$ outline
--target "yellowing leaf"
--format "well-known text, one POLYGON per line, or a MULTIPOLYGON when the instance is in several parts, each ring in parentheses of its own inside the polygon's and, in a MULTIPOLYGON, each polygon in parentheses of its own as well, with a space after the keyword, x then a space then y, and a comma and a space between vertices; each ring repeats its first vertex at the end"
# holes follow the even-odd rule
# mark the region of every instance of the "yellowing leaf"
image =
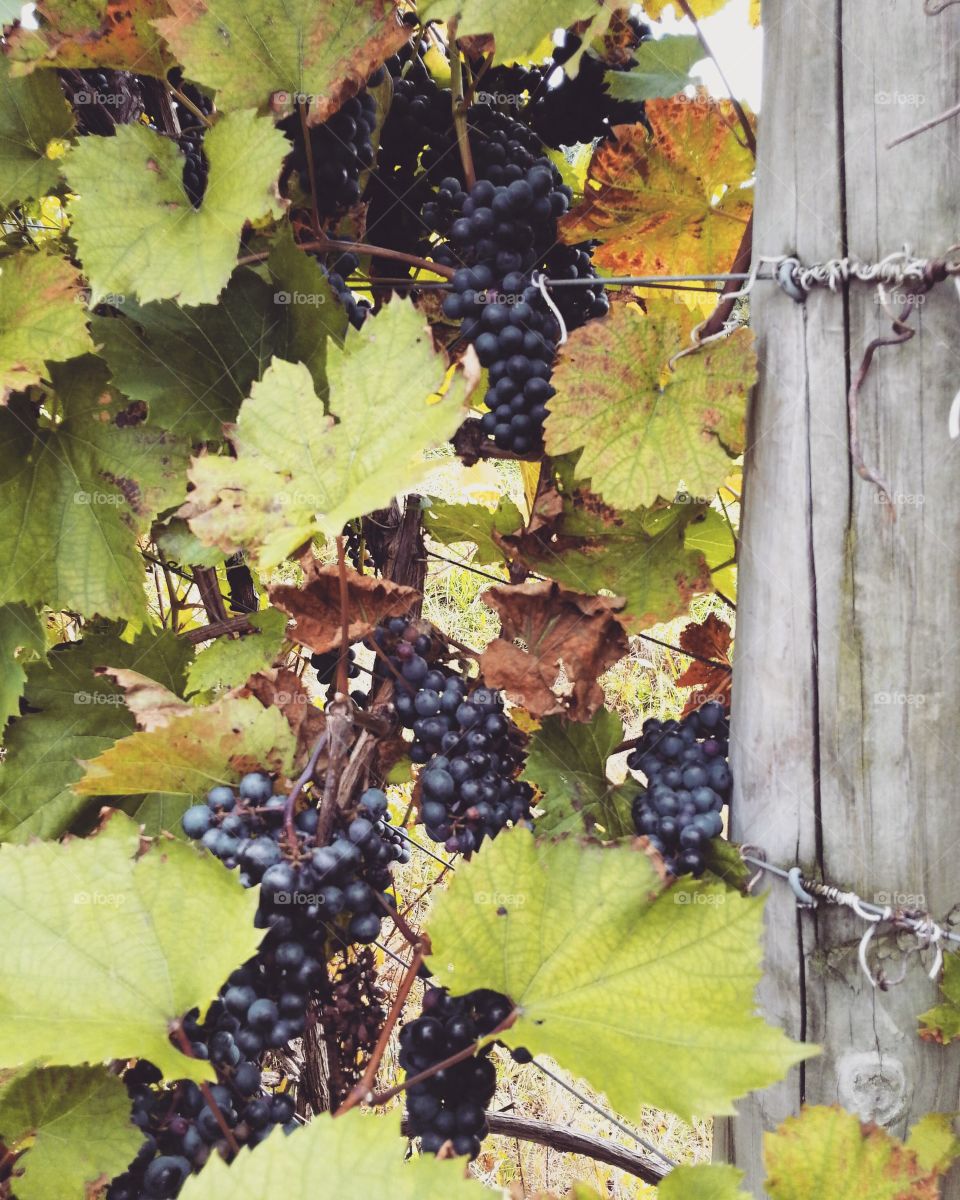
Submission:
POLYGON ((173 61, 168 49, 152 27, 151 20, 167 11, 166 0, 138 0, 133 4, 119 0, 39 0, 35 8, 44 21, 38 30, 21 26, 10 35, 10 56, 18 65, 21 72, 52 66, 76 68, 106 67, 162 77, 173 61))
POLYGON ((751 26, 756 27, 762 25, 762 0, 750 0, 749 19, 751 26))
POLYGON ((472 35, 489 34, 495 38, 495 63, 532 58, 543 40, 545 31, 566 27, 597 15, 597 0, 539 0, 533 9, 515 0, 424 0, 417 8, 422 20, 436 19, 446 21, 452 18, 458 18, 457 34, 461 37, 472 35))
POLYGON ((44 72, 26 80, 11 78, 9 59, 0 55, 0 208, 9 207, 14 201, 41 197, 57 185, 59 168, 48 154, 48 143, 68 136, 74 125, 73 113, 67 104, 53 72, 44 72))
POLYGON ((234 269, 242 227, 248 221, 270 214, 281 214, 275 186, 289 142, 271 121, 244 110, 223 116, 205 136, 203 148, 209 163, 209 177, 202 204, 195 210, 183 189, 183 158, 175 142, 139 125, 118 126, 114 137, 82 137, 65 160, 65 172, 75 197, 70 204, 73 231, 95 305, 108 293, 124 298, 137 296, 142 302, 173 297, 185 306, 215 301, 234 269))
POLYGON ((185 1056, 169 1041, 170 1026, 194 1005, 204 1010, 230 971, 254 952, 263 934, 252 925, 258 898, 215 860, 182 843, 161 841, 138 859, 139 827, 122 814, 115 814, 97 837, 60 843, 44 842, 4 847, 0 860, 0 953, 5 966, 0 978, 0 1067, 30 1063, 69 1065, 145 1056, 170 1078, 214 1079, 210 1063, 185 1056))
POLYGON ((148 792, 198 797, 215 785, 234 782, 242 772, 259 767, 278 771, 290 768, 295 739, 279 708, 264 708, 256 698, 228 698, 170 719, 164 724, 129 735, 86 764, 86 774, 73 786, 77 795, 138 795, 148 792))
POLYGON ((68 262, 51 253, 24 250, 0 261, 0 400, 6 390, 21 390, 47 376, 46 363, 62 361, 94 349, 86 323, 78 273, 68 262))
POLYGON ((942 999, 940 1003, 920 1015, 921 1028, 919 1036, 925 1040, 947 1045, 960 1036, 960 952, 951 952, 944 955, 944 969, 940 984, 942 999))
POLYGON ((747 1194, 739 1187, 745 1173, 730 1165, 700 1164, 694 1166, 684 1165, 678 1166, 667 1174, 657 1188, 657 1200, 748 1200, 747 1194))
POLYGON ((19 701, 27 676, 18 658, 18 651, 22 649, 41 655, 46 649, 44 631, 38 614, 28 606, 19 603, 0 606, 0 737, 9 717, 19 713, 19 701))
POLYGON ((195 459, 190 474, 196 488, 180 511, 200 540, 227 550, 248 548, 262 569, 273 568, 316 533, 338 534, 347 520, 389 504, 396 494, 415 486, 431 469, 424 452, 448 439, 463 419, 461 376, 440 401, 430 402, 445 377, 444 361, 434 353, 427 328, 411 304, 394 302, 363 330, 347 351, 333 351, 328 360, 330 406, 339 423, 326 415, 306 367, 276 359, 242 406, 232 439, 236 458, 207 456, 195 459))
POLYGON ((427 923, 433 949, 428 965, 439 982, 458 994, 485 987, 508 995, 519 1013, 515 1024, 498 1037, 511 1047, 524 1046, 535 1055, 545 1053, 607 1095, 615 1109, 636 1117, 644 1104, 667 1108, 681 1115, 733 1112, 733 1098, 781 1078, 790 1067, 815 1051, 792 1042, 754 1015, 754 989, 760 977, 762 903, 715 885, 681 882, 657 896, 657 880, 646 856, 629 846, 602 848, 570 839, 538 845, 529 831, 519 828, 504 832, 470 861, 459 865, 449 889, 436 900, 427 923), (604 915, 604 937, 598 942, 594 917, 599 909, 604 915))
POLYGON ((936 1200, 940 1195, 938 1178, 944 1168, 942 1164, 923 1164, 916 1152, 878 1126, 861 1122, 856 1116, 836 1106, 805 1107, 799 1117, 790 1117, 774 1132, 764 1135, 764 1158, 767 1170, 766 1189, 772 1200, 823 1200, 824 1196, 849 1197, 858 1200, 936 1200))
POLYGON ((737 139, 734 113, 730 103, 699 95, 691 99, 684 96, 648 101, 646 111, 655 133, 651 139, 642 124, 615 126, 614 136, 599 144, 590 166, 583 199, 559 222, 563 239, 569 243, 598 238, 602 242, 593 255, 596 264, 614 274, 694 274, 727 270, 735 255, 751 211, 751 191, 741 186, 753 175, 753 156, 737 139))
POLYGON ((307 0, 167 0, 172 15, 155 21, 156 29, 167 39, 190 78, 217 90, 217 106, 223 110, 265 106, 275 92, 283 94, 285 103, 295 94, 308 95, 314 103, 315 120, 324 120, 361 87, 373 70, 409 40, 410 30, 399 22, 395 6, 388 0, 327 0, 322 4, 307 0))
POLYGON ((133 1159, 143 1142, 143 1133, 130 1121, 130 1099, 122 1080, 102 1066, 88 1067, 31 1069, 16 1075, 0 1092, 0 1135, 8 1152, 26 1152, 17 1160, 16 1194, 19 1200, 59 1200, 66 1196, 83 1196, 85 1187, 102 1177, 119 1175, 133 1159))
POLYGON ((754 380, 756 359, 749 330, 742 330, 681 359, 665 384, 660 383, 663 363, 680 342, 677 325, 668 310, 647 317, 634 305, 617 305, 607 320, 591 322, 576 331, 561 350, 552 381, 556 389, 545 428, 546 447, 553 456, 583 448, 575 469, 578 477, 592 480, 592 488, 616 509, 631 509, 673 499, 682 485, 697 502, 708 503, 730 470, 732 456, 743 450, 746 395, 754 380))
MULTIPOLYGON (((677 0, 641 0, 642 6, 646 14, 658 21, 668 9, 672 8, 676 17, 680 20, 687 15, 677 0)), ((690 10, 695 18, 699 20, 713 15, 721 10, 727 4, 729 0, 688 0, 690 10)))

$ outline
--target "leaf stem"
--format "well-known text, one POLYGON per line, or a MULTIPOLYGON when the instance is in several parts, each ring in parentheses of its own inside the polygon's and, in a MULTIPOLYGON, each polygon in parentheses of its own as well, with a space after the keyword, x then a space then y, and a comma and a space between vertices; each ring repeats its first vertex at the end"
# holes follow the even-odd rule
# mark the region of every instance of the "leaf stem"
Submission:
POLYGON ((747 146, 756 159, 757 145, 755 135, 743 107, 735 95, 719 61, 708 43, 694 14, 689 5, 688 0, 677 0, 684 13, 692 22, 696 35, 708 57, 712 60, 728 93, 730 99, 741 125, 747 146))
POLYGON ((457 19, 453 18, 448 24, 448 46, 451 71, 451 96, 452 112, 460 156, 464 172, 466 190, 470 190, 476 181, 476 175, 469 141, 463 80, 463 65, 459 48, 456 41, 457 19))
MULTIPOLYGON (((452 279, 455 272, 455 268, 400 251, 361 242, 336 240, 324 237, 316 240, 298 243, 299 248, 305 251, 352 252, 380 257, 402 262, 412 266, 438 274, 447 279, 452 279)), ((262 251, 243 256, 237 260, 237 266, 249 265, 267 259, 271 251, 262 251)))

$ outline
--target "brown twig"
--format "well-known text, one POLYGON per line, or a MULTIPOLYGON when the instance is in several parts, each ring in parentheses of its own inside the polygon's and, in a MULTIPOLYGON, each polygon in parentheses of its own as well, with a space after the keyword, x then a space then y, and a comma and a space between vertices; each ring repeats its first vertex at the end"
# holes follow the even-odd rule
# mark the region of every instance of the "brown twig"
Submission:
POLYGON ((886 149, 891 149, 915 137, 960 114, 960 102, 947 110, 911 129, 886 144, 886 149))
POLYGON ((388 917, 392 920, 398 931, 411 946, 422 947, 424 943, 424 935, 419 934, 412 929, 401 913, 387 902, 384 896, 377 892, 377 899, 380 906, 388 917))
POLYGON ((256 630, 246 615, 217 621, 214 621, 207 625, 185 631, 180 635, 183 639, 194 644, 237 633, 252 633, 256 630))
POLYGON ((451 74, 451 105, 459 152, 464 172, 466 190, 470 190, 476 181, 476 177, 469 139, 464 92, 462 61, 459 48, 456 43, 457 19, 453 17, 448 24, 448 43, 451 74))
MULTIPOLYGON (((400 251, 367 243, 322 238, 297 244, 303 251, 336 252, 354 252, 402 262, 434 273, 451 280, 455 272, 455 268, 400 251)), ((238 258, 236 266, 248 265, 262 261, 269 257, 270 251, 261 251, 238 258)))
MULTIPOLYGON (((212 1094, 209 1084, 205 1081, 199 1081, 198 1086, 208 1106, 214 1114, 216 1120, 233 1154, 238 1154, 240 1148, 215 1099, 212 1094)), ((182 1051, 187 1057, 196 1058, 191 1045, 179 1020, 174 1026, 173 1030, 182 1051)))
POLYGON ((417 948, 401 982, 370 1059, 359 1082, 334 1113, 335 1117, 341 1115, 365 1100, 370 1094, 376 1079, 378 1068, 412 986, 416 979, 423 957, 422 949, 417 948))
MULTIPOLYGON (((736 300, 728 298, 732 293, 737 293, 743 288, 739 280, 728 280, 721 292, 721 300, 698 334, 701 340, 719 333, 733 310, 736 300)), ((752 255, 753 217, 752 212, 744 230, 743 235, 730 271, 731 274, 741 274, 749 271, 752 255)))
POLYGON ((745 111, 736 97, 717 57, 711 48, 704 35, 697 19, 691 9, 687 0, 677 0, 680 6, 687 17, 691 20, 697 37, 706 54, 713 62, 727 91, 742 128, 747 146, 755 158, 757 151, 756 138, 745 111))
POLYGON ((336 537, 339 583, 339 598, 341 633, 341 642, 337 663, 337 690, 342 696, 346 696, 349 690, 348 673, 349 651, 349 599, 345 555, 345 539, 341 534, 336 537))
POLYGON ((319 737, 305 768, 288 795, 284 808, 284 821, 285 831, 291 850, 297 846, 297 840, 293 814, 296 802, 304 787, 313 780, 314 773, 321 754, 327 743, 327 732, 325 728, 323 732, 319 737))

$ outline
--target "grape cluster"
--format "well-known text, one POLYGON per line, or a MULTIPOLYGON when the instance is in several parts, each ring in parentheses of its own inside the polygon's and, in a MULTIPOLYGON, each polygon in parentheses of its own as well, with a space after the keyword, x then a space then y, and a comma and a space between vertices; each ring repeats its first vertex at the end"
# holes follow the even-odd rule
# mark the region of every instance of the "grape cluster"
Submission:
POLYGON ((312 188, 320 217, 341 216, 360 200, 360 175, 373 164, 374 152, 371 137, 376 124, 377 106, 374 96, 365 90, 347 100, 330 120, 308 128, 310 148, 309 156, 300 113, 296 111, 280 123, 280 127, 292 139, 293 147, 286 162, 283 184, 295 170, 299 175, 303 189, 312 188), (310 174, 311 159, 313 170, 312 180, 310 174))
POLYGON ((379 656, 375 671, 395 678, 394 704, 402 724, 414 733, 410 759, 424 765, 420 776, 421 816, 428 835, 451 852, 469 853, 478 849, 485 837, 493 838, 505 825, 530 821, 531 786, 517 779, 524 757, 522 734, 504 711, 501 693, 469 681, 439 661, 441 649, 437 639, 402 618, 393 618, 375 632, 373 640, 390 661, 389 668, 379 656))
MULTIPOLYGON (((310 662, 316 673, 318 683, 325 687, 327 700, 332 700, 336 692, 337 672, 340 654, 339 649, 321 654, 315 653, 311 654, 310 662)), ((355 650, 349 646, 347 656, 348 660, 347 673, 349 679, 356 678, 360 673, 360 669, 355 660, 355 650)), ((350 693, 350 697, 358 707, 365 708, 369 701, 368 695, 356 688, 350 693)))
MULTIPOLYGON (((193 207, 199 208, 206 190, 208 175, 208 163, 203 147, 203 141, 206 127, 189 107, 174 98, 173 105, 181 133, 176 142, 184 156, 183 179, 184 189, 193 207)), ((183 80, 181 68, 171 70, 170 81, 206 118, 213 112, 213 102, 201 90, 183 80)))
MULTIPOLYGON (((177 1195, 188 1175, 201 1169, 214 1151, 228 1156, 229 1147, 217 1116, 193 1081, 180 1081, 169 1087, 161 1087, 161 1073, 150 1063, 142 1059, 124 1073, 124 1082, 132 1102, 131 1121, 143 1131, 145 1141, 126 1171, 111 1180, 105 1200, 169 1200, 177 1195)), ((255 1063, 243 1063, 234 1070, 220 1073, 220 1082, 209 1089, 215 1104, 237 1145, 254 1147, 264 1140, 276 1125, 289 1125, 294 1115, 294 1103, 288 1095, 264 1095, 260 1069, 255 1063)))
POLYGON ((719 701, 709 701, 679 721, 648 719, 644 724, 640 745, 628 756, 628 766, 645 774, 648 786, 633 800, 632 813, 637 833, 647 837, 651 845, 664 856, 665 864, 674 876, 689 873, 699 877, 705 868, 704 854, 709 840, 720 835, 723 825, 720 811, 729 798, 732 780, 726 758, 730 728, 724 707, 719 701))
MULTIPOLYGON (((420 1138, 422 1151, 435 1154, 449 1141, 455 1154, 475 1157, 488 1130, 485 1111, 495 1092, 496 1073, 488 1045, 474 1056, 442 1069, 423 1081, 411 1084, 406 1091, 408 1116, 412 1133, 420 1138)), ((512 1007, 507 997, 484 988, 462 996, 452 996, 446 989, 431 987, 425 992, 421 1016, 401 1027, 399 1063, 410 1077, 439 1063, 496 1029, 508 1016, 512 1007)))
POLYGON ((609 310, 609 299, 602 283, 597 277, 591 254, 597 243, 587 242, 574 245, 557 244, 548 254, 545 261, 545 273, 551 280, 570 279, 594 279, 598 281, 592 286, 560 287, 551 289, 552 298, 562 315, 568 331, 578 328, 591 319, 603 317, 609 310))
MULTIPOLYGON (((581 39, 568 30, 554 51, 551 62, 529 74, 524 83, 532 98, 523 114, 545 144, 555 148, 576 143, 588 143, 608 134, 613 125, 638 123, 646 120, 643 102, 614 99, 608 91, 606 77, 607 70, 627 70, 636 63, 632 58, 612 68, 589 51, 581 56, 576 76, 569 76, 563 70, 563 66, 581 46, 581 39)), ((650 30, 632 17, 630 23, 637 46, 650 30)))

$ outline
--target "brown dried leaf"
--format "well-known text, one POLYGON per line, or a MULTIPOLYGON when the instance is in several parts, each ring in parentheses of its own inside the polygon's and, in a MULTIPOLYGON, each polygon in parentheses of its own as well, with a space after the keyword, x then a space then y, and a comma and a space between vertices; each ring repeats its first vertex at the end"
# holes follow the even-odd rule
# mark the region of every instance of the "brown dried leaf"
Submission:
POLYGON ((266 707, 276 707, 280 709, 296 738, 295 762, 299 763, 308 757, 325 726, 325 715, 314 703, 296 674, 284 668, 264 670, 251 677, 237 695, 253 695, 266 707))
POLYGON ((40 29, 18 26, 9 36, 9 56, 22 67, 17 68, 17 73, 28 73, 39 67, 91 68, 95 67, 137 71, 142 74, 162 77, 175 60, 152 25, 153 19, 165 16, 169 11, 166 0, 140 0, 135 4, 110 0, 106 3, 79 4, 74 0, 42 0, 37 5, 38 14, 44 19, 40 29))
MULTIPOLYGON (((694 689, 687 700, 683 712, 683 716, 698 708, 708 700, 718 700, 729 709, 732 683, 732 670, 694 659, 677 680, 677 687, 688 687, 694 689)), ((708 658, 729 668, 731 664, 729 654, 731 639, 731 628, 712 612, 702 624, 688 624, 679 637, 681 649, 704 658, 708 658)))
MULTIPOLYGON (((284 584, 270 588, 271 602, 294 618, 295 624, 290 633, 292 639, 318 653, 327 653, 341 646, 340 584, 338 567, 334 566, 319 567, 308 563, 308 578, 302 589, 284 584)), ((414 607, 418 598, 417 590, 348 569, 347 574, 348 639, 351 643, 369 635, 381 620, 387 617, 404 615, 414 607)))
POLYGON ((149 731, 165 726, 171 718, 184 715, 194 710, 194 706, 186 702, 161 684, 133 670, 108 667, 94 668, 94 674, 111 678, 124 692, 126 706, 134 716, 139 729, 149 731))
POLYGON ((629 652, 628 638, 615 615, 625 607, 626 600, 578 593, 548 581, 535 581, 512 587, 493 587, 484 592, 483 601, 499 613, 502 623, 501 637, 491 643, 480 658, 481 671, 487 684, 504 689, 510 699, 537 717, 563 714, 574 720, 588 721, 603 704, 605 697, 596 677, 629 652), (512 643, 521 639, 528 647, 524 651, 512 643))

